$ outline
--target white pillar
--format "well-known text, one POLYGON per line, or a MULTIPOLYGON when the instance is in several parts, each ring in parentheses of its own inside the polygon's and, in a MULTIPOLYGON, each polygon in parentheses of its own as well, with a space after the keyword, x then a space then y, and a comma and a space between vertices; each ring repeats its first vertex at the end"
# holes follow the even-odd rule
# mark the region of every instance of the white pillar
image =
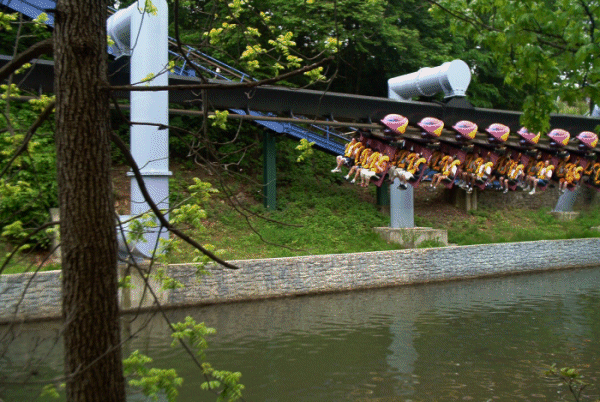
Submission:
MULTIPOLYGON (((140 0, 125 10, 121 10, 108 20, 108 30, 116 45, 112 52, 118 57, 122 55, 130 55, 130 76, 131 84, 148 87, 168 85, 168 73, 166 69, 168 62, 168 9, 166 0, 152 0, 152 4, 155 8, 155 13, 144 11, 145 1, 140 0)), ((169 210, 169 159, 168 146, 169 134, 168 129, 159 129, 156 125, 168 125, 168 91, 132 91, 130 96, 131 110, 131 121, 137 123, 150 123, 155 125, 132 125, 130 130, 131 152, 144 178, 144 182, 153 201, 161 210, 169 210)), ((131 172, 131 215, 143 214, 149 210, 136 179, 131 172)), ((166 230, 159 234, 157 229, 145 235, 146 243, 133 244, 142 255, 151 256, 157 241, 157 237, 168 238, 166 230)))

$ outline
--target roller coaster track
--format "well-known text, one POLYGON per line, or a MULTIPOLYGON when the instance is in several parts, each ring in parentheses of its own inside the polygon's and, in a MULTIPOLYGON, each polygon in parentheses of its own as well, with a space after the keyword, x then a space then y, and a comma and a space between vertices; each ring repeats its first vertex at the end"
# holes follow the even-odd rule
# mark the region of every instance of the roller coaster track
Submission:
MULTIPOLYGON (((174 71, 176 75, 187 77, 196 77, 196 71, 200 71, 208 77, 233 82, 241 82, 254 80, 251 76, 189 46, 185 45, 181 47, 186 54, 187 61, 178 51, 172 50, 177 48, 176 40, 169 37, 169 53, 172 59, 179 62, 174 71), (194 65, 189 67, 187 59, 194 65)), ((334 130, 332 127, 312 125, 309 130, 291 123, 282 123, 257 120, 256 123, 274 131, 283 134, 299 139, 305 139, 314 143, 317 148, 335 155, 343 153, 344 146, 348 139, 334 130)), ((55 1, 49 0, 0 0, 0 4, 19 12, 31 18, 35 18, 40 14, 55 7, 55 1)), ((269 116, 274 115, 237 108, 228 108, 231 112, 242 115, 269 116)), ((52 14, 48 13, 47 25, 52 26, 54 21, 52 14)), ((115 9, 109 9, 109 13, 113 13, 115 9)))
MULTIPOLYGON (((169 102, 185 104, 207 102, 214 108, 231 111, 240 115, 256 116, 258 123, 276 132, 315 142, 316 147, 332 154, 341 154, 348 139, 330 128, 335 126, 335 120, 366 123, 377 122, 387 114, 394 113, 405 115, 413 126, 424 117, 435 117, 445 122, 447 127, 461 120, 472 120, 482 129, 493 123, 501 123, 510 127, 513 133, 520 128, 520 112, 475 108, 465 101, 456 98, 447 103, 404 102, 382 98, 269 86, 250 89, 221 85, 206 91, 206 99, 202 99, 192 91, 170 91, 169 102), (292 123, 260 120, 261 116, 284 116, 332 121, 332 126, 311 125, 309 130, 292 123)), ((190 68, 179 53, 174 51, 175 40, 170 38, 170 55, 179 61, 176 73, 169 76, 169 84, 197 84, 196 68, 209 78, 210 83, 223 84, 253 81, 252 77, 214 58, 188 46, 183 48, 196 69, 190 68)), ((600 123, 600 118, 566 115, 551 115, 550 127, 561 128, 576 134, 582 131, 594 131, 600 123)), ((53 66, 50 62, 40 60, 22 84, 37 91, 53 92, 53 66)), ((52 0, 0 0, 0 4, 34 18, 46 9, 52 9, 56 3, 52 0)), ((126 58, 121 58, 111 63, 111 84, 116 85, 129 85, 129 73, 126 58)), ((10 57, 0 55, 0 66, 8 62, 10 57)), ((124 92, 116 94, 124 98, 129 95, 124 92)), ((450 131, 445 131, 445 136, 454 136, 450 131)), ((49 14, 48 24, 54 22, 49 14)))

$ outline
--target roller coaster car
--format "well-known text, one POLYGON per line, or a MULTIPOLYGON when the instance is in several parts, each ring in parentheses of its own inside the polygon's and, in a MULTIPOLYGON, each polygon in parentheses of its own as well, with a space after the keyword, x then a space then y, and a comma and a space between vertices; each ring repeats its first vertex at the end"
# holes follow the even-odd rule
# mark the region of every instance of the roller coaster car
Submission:
POLYGON ((405 133, 407 127, 409 122, 407 118, 401 115, 397 114, 388 114, 380 121, 386 128, 383 135, 396 137, 405 133))
POLYGON ((527 128, 523 127, 516 133, 521 137, 519 144, 520 145, 527 148, 531 148, 536 145, 537 145, 541 136, 541 133, 539 133, 535 134, 528 131, 527 128))
POLYGON ((464 120, 458 122, 452 127, 457 133, 456 138, 455 136, 456 141, 461 143, 468 142, 474 139, 478 130, 478 126, 474 123, 470 121, 464 120))
POLYGON ((586 158, 593 156, 595 159, 595 153, 591 152, 596 146, 598 142, 598 136, 596 133, 588 131, 583 131, 575 138, 579 141, 578 150, 585 153, 586 158))
POLYGON ((555 148, 561 148, 565 147, 568 143, 570 138, 570 134, 568 131, 561 129, 553 129, 548 133, 548 137, 550 137, 550 147, 555 148))
POLYGON ((426 117, 416 124, 424 130, 421 134, 424 139, 429 140, 435 139, 441 136, 444 126, 444 122, 436 118, 430 117, 426 117))
POLYGON ((484 130, 488 133, 488 142, 492 145, 498 145, 502 144, 507 141, 510 133, 510 128, 505 125, 497 123, 494 123, 484 130))

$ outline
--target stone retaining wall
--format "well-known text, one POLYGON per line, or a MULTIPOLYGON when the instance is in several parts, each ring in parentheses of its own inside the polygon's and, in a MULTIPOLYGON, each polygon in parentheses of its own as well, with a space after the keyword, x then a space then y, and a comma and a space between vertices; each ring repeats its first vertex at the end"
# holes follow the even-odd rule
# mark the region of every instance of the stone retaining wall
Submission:
MULTIPOLYGON (((194 267, 189 265, 172 265, 167 268, 168 275, 184 284, 185 288, 160 292, 160 303, 165 306, 179 306, 237 301, 393 286, 451 280, 600 265, 600 238, 587 239, 529 242, 454 247, 298 257, 256 260, 233 261, 241 269, 234 271, 210 267, 211 275, 203 277, 202 282, 197 282, 194 267)), ((0 321, 57 318, 60 314, 60 272, 43 272, 32 278, 32 274, 4 275, 0 277, 0 321), (23 297, 25 287, 27 291, 23 297)), ((151 307, 152 303, 150 299, 140 300, 143 286, 140 278, 133 278, 135 288, 123 294, 123 309, 139 306, 151 307)))

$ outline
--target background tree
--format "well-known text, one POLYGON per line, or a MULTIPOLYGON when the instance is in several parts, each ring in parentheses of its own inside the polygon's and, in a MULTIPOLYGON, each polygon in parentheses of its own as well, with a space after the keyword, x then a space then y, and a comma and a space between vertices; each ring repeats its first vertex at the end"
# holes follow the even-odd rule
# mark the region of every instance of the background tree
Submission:
MULTIPOLYGON (((329 1, 285 1, 281 0, 245 1, 239 15, 233 15, 230 8, 220 1, 205 1, 189 0, 181 12, 181 36, 184 42, 203 49, 217 58, 246 71, 252 59, 241 57, 249 43, 267 49, 269 26, 278 28, 281 33, 294 32, 292 39, 297 46, 290 48, 292 55, 310 59, 317 57, 325 51, 335 51, 335 61, 324 74, 331 79, 317 84, 317 88, 347 93, 387 97, 387 79, 412 72, 424 67, 436 66, 456 58, 463 59, 472 69, 473 75, 468 94, 470 100, 475 106, 516 110, 520 110, 525 96, 523 91, 504 83, 504 77, 497 62, 486 48, 471 38, 451 30, 452 16, 444 14, 433 15, 428 12, 430 4, 413 0, 378 0, 366 2, 355 0, 329 1), (255 36, 244 30, 246 26, 258 27, 255 36)), ((308 82, 297 77, 290 84, 302 86, 308 82)), ((259 68, 251 71, 258 76, 267 73, 259 68)), ((272 56, 268 51, 259 56, 266 58, 272 56)))
MULTIPOLYGON (((62 266, 66 393, 68 401, 125 401, 125 394, 119 322, 117 252, 115 217, 111 177, 111 136, 139 179, 139 172, 126 147, 116 136, 112 136, 109 103, 111 89, 107 74, 107 44, 106 25, 108 2, 58 0, 53 11, 55 18, 53 41, 42 42, 43 46, 34 45, 18 54, 10 64, 0 70, 0 82, 9 77, 29 59, 54 51, 56 101, 46 105, 40 119, 45 120, 55 106, 55 132, 58 192, 61 215, 62 266)), ((207 380, 207 389, 214 390, 221 396, 239 397, 238 374, 214 370, 210 365, 198 364, 207 380)), ((189 343, 193 349, 202 350, 203 329, 192 321, 172 326, 176 339, 189 343)), ((30 134, 12 139, 21 146, 12 148, 8 154, 14 154, 3 168, 3 175, 7 174, 22 153, 31 150, 32 139, 40 125, 37 121, 29 128, 30 134)), ((159 223, 206 255, 228 267, 233 268, 169 223, 155 205, 150 204, 159 223)), ((127 364, 140 375, 145 375, 138 365, 147 362, 143 358, 127 364)), ((278 37, 273 47, 286 54, 286 45, 278 37)), ((296 73, 310 72, 314 67, 297 69, 296 73)), ((188 209, 178 215, 188 215, 197 210, 188 209)), ((198 183, 198 192, 206 192, 202 183, 198 183)), ((146 12, 152 8, 151 2, 145 2, 146 12)), ((295 68, 298 63, 294 60, 288 67, 295 68)), ((253 83, 243 84, 250 87, 262 83, 253 83)), ((200 85, 198 90, 210 87, 200 85)))
POLYGON ((505 83, 527 93, 523 105, 524 112, 521 123, 533 130, 547 131, 549 127, 549 115, 556 110, 556 103, 559 98, 568 103, 584 100, 588 100, 590 112, 594 104, 600 103, 600 92, 598 84, 600 76, 599 41, 597 30, 600 16, 600 4, 594 0, 538 0, 528 1, 504 0, 500 1, 484 0, 471 1, 427 0, 432 6, 430 11, 438 18, 452 17, 452 31, 455 35, 473 39, 480 46, 490 52, 505 78, 505 83))

